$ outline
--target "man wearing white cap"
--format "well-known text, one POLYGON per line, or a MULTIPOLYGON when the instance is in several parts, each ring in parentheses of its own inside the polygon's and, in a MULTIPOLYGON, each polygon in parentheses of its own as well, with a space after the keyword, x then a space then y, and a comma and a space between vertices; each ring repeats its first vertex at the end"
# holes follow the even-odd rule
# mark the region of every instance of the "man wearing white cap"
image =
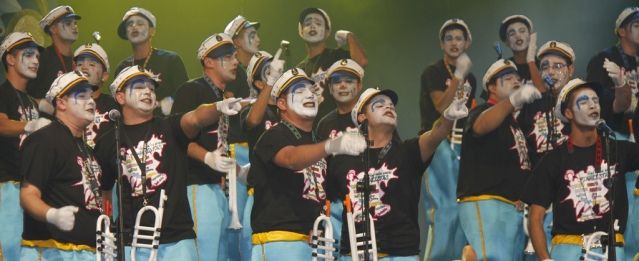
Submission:
MULTIPOLYGON (((172 115, 166 118, 155 117, 153 113, 156 102, 155 88, 158 87, 157 76, 139 66, 132 66, 124 69, 115 79, 109 88, 122 109, 122 117, 120 153, 116 153, 114 132, 108 132, 96 142, 96 155, 104 170, 105 178, 102 186, 109 190, 113 185, 117 176, 116 154, 122 157, 121 167, 125 178, 123 185, 123 195, 125 219, 124 223, 125 229, 132 231, 136 214, 144 206, 159 206, 161 190, 165 190, 167 197, 161 230, 160 243, 157 254, 158 260, 195 260, 197 256, 195 241, 194 225, 188 203, 186 187, 188 171, 187 152, 190 142, 196 138, 202 128, 214 124, 222 113, 235 114, 240 108, 239 99, 230 99, 219 101, 213 104, 204 104, 189 112, 172 115)), ((151 253, 149 249, 138 249, 136 253, 129 253, 131 248, 127 247, 126 256, 135 255, 141 259, 147 259, 151 253)), ((153 226, 154 220, 151 215, 144 215, 139 223, 143 226, 153 226)), ((125 239, 127 245, 131 244, 132 239, 129 233, 125 239)))
POLYGON ((44 97, 54 79, 58 77, 59 74, 69 72, 75 68, 72 59, 73 53, 72 44, 77 40, 79 33, 78 24, 77 20, 82 18, 75 13, 72 7, 67 5, 63 5, 52 9, 39 23, 41 29, 51 37, 52 44, 43 51, 40 55, 40 64, 36 78, 30 81, 27 88, 29 94, 35 98, 40 99, 44 97))
POLYGON ((180 56, 176 53, 172 51, 156 48, 152 46, 152 39, 156 32, 157 28, 157 19, 149 10, 139 7, 131 7, 124 15, 118 27, 118 36, 122 39, 129 41, 132 48, 133 54, 119 63, 115 70, 115 75, 118 75, 124 68, 135 65, 140 66, 158 75, 160 80, 157 95, 157 100, 159 105, 155 115, 168 115, 173 101, 172 96, 181 84, 188 80, 188 76, 183 62, 180 56))
MULTIPOLYGON (((613 238, 615 242, 616 260, 631 260, 634 252, 624 253, 622 245, 626 244, 623 231, 626 226, 628 203, 625 189, 626 183, 623 173, 639 169, 639 145, 625 141, 612 142, 608 151, 603 140, 597 130, 601 109, 596 91, 601 88, 597 82, 585 82, 580 79, 574 79, 566 84, 559 95, 555 109, 558 117, 566 124, 571 126, 568 141, 547 154, 536 167, 522 194, 522 200, 531 205, 529 229, 531 233, 536 253, 540 260, 582 260, 585 254, 584 245, 595 232, 607 233, 610 226, 610 198, 614 198, 614 219, 619 227, 613 238), (542 229, 544 212, 552 204, 553 209, 552 250, 549 254, 545 234, 542 229), (614 195, 610 195, 610 188, 605 184, 609 176, 613 178, 614 195), (607 153, 611 153, 610 158, 615 163, 607 162, 607 153)), ((590 245, 593 252, 601 254, 603 248, 590 245)), ((607 241, 593 240, 593 243, 599 243, 607 247, 607 241)), ((593 256, 587 256, 584 260, 593 260, 593 256)))
POLYGON ((29 33, 15 32, 8 35, 0 46, 0 56, 8 79, 0 87, 0 135, 0 200, 0 224, 12 224, 0 226, 0 253, 8 260, 18 260, 20 253, 20 241, 22 230, 22 211, 19 204, 19 183, 22 178, 19 171, 20 167, 19 149, 24 139, 30 133, 50 123, 47 119, 39 118, 37 103, 33 98, 26 93, 27 82, 36 77, 39 64, 38 59, 42 47, 37 44, 29 33))
MULTIPOLYGON (((338 49, 328 48, 326 42, 330 36, 332 27, 330 18, 326 12, 319 8, 311 7, 303 10, 300 14, 298 21, 298 33, 305 43, 307 56, 295 67, 302 68, 316 82, 324 81, 327 70, 333 63, 339 60, 348 58, 352 59, 365 69, 368 64, 368 60, 366 54, 353 33, 345 30, 339 30, 334 34, 338 49), (348 46, 348 51, 341 48, 344 44, 348 46)), ((317 117, 318 120, 336 107, 334 99, 328 90, 324 89, 322 95, 324 100, 321 102, 317 117)))
POLYGON ((104 49, 98 43, 91 43, 80 46, 74 53, 74 61, 78 70, 85 74, 89 81, 89 83, 99 87, 92 93, 92 97, 96 104, 95 120, 88 126, 85 135, 87 144, 93 148, 96 140, 103 132, 109 128, 111 122, 109 118, 108 113, 113 109, 117 109, 118 105, 111 95, 102 95, 100 88, 105 81, 109 78, 109 64, 107 55, 104 49))
POLYGON ((458 179, 457 194, 460 222, 465 235, 480 260, 512 260, 524 251, 524 241, 515 240, 523 235, 521 210, 523 205, 519 200, 519 194, 527 179, 532 168, 528 156, 525 137, 513 115, 514 112, 520 110, 522 106, 540 98, 542 94, 532 85, 521 85, 515 64, 508 60, 501 59, 490 66, 483 78, 484 91, 489 94, 487 103, 478 106, 470 112, 463 135, 459 177, 458 179))
POLYGON ((91 148, 85 143, 84 136, 86 128, 94 119, 95 103, 91 97, 92 92, 98 87, 88 83, 88 79, 80 71, 73 71, 62 75, 55 79, 45 97, 54 107, 56 120, 46 127, 30 135, 24 142, 22 149, 22 165, 21 172, 23 177, 20 195, 20 203, 30 218, 25 218, 24 227, 32 230, 40 227, 41 222, 47 222, 46 230, 38 234, 32 234, 36 239, 24 238, 22 256, 23 260, 86 260, 95 258, 96 230, 96 222, 99 215, 104 213, 104 194, 100 188, 102 173, 91 148))
POLYGON ((254 202, 251 217, 253 236, 252 260, 306 260, 311 258, 311 248, 308 243, 309 235, 314 221, 321 212, 326 200, 325 180, 326 176, 326 156, 340 154, 359 155, 364 149, 366 144, 363 136, 356 132, 347 132, 337 138, 320 142, 316 139, 312 126, 318 110, 319 98, 314 91, 314 83, 299 67, 287 71, 275 82, 271 95, 275 99, 282 120, 264 133, 255 146, 250 172, 251 182, 255 189, 254 202))
MULTIPOLYGON (((188 145, 189 167, 187 182, 188 198, 192 211, 197 237, 198 254, 201 260, 214 257, 220 260, 225 260, 228 254, 226 248, 228 231, 229 211, 227 200, 219 184, 229 170, 236 167, 235 161, 227 156, 227 152, 218 146, 221 141, 217 138, 222 136, 218 131, 218 122, 206 126, 193 142, 188 145)), ((176 93, 172 113, 184 113, 192 110, 203 104, 218 102, 223 100, 227 84, 236 78, 238 62, 235 55, 236 50, 229 36, 223 33, 219 33, 211 36, 204 40, 198 50, 197 57, 202 65, 203 69, 202 77, 190 80, 183 84, 176 93)))
MULTIPOLYGON (((456 120, 451 133, 451 139, 441 142, 435 153, 422 183, 422 198, 425 210, 433 215, 426 215, 426 223, 431 231, 428 235, 425 256, 425 260, 446 260, 459 259, 465 242, 459 223, 457 205, 455 198, 455 191, 459 169, 459 160, 460 146, 465 119, 456 120), (437 233, 433 231, 451 231, 448 233, 437 233)), ((431 130, 433 124, 456 96, 462 95, 467 97, 466 107, 471 109, 475 100, 474 96, 476 84, 475 76, 469 71, 472 65, 466 51, 472 45, 472 34, 464 21, 455 17, 446 21, 441 27, 438 35, 440 46, 443 52, 443 58, 432 64, 425 69, 421 76, 420 108, 421 120, 421 133, 431 130)))
MULTIPOLYGON (((360 190, 367 174, 370 182, 369 206, 370 214, 375 225, 375 234, 378 257, 393 260, 416 260, 419 253, 419 237, 418 212, 419 192, 422 175, 432 159, 433 154, 441 141, 449 135, 455 119, 464 118, 469 112, 465 106, 466 98, 454 99, 442 113, 442 117, 436 122, 432 130, 422 134, 418 137, 402 141, 397 134, 397 114, 395 108, 398 102, 397 94, 391 90, 381 90, 371 88, 364 91, 359 97, 350 114, 352 122, 367 130, 367 138, 371 144, 364 156, 350 155, 338 155, 330 158, 328 170, 329 176, 328 186, 331 191, 336 191, 337 197, 343 200, 348 197, 345 203, 352 202, 352 209, 357 233, 363 233, 364 221, 363 213, 365 192, 360 190), (370 162, 364 165, 364 161, 370 162)), ((342 226, 341 241, 341 255, 353 255, 349 242, 349 231, 346 226, 342 226)), ((346 221, 346 212, 342 216, 346 221)), ((362 260, 363 254, 358 259, 362 260)))
POLYGON ((249 97, 249 86, 247 85, 246 70, 253 55, 259 51, 261 40, 257 31, 260 26, 260 22, 252 22, 240 15, 239 15, 229 22, 224 31, 224 33, 231 37, 233 43, 237 49, 237 58, 239 62, 237 76, 235 80, 230 82, 225 93, 225 97, 249 97))
POLYGON ((506 17, 500 24, 499 33, 500 39, 511 49, 513 56, 509 60, 515 63, 523 84, 531 81, 535 82, 535 86, 542 86, 542 81, 539 75, 535 60, 537 48, 537 34, 533 29, 533 23, 527 16, 518 14, 506 17))

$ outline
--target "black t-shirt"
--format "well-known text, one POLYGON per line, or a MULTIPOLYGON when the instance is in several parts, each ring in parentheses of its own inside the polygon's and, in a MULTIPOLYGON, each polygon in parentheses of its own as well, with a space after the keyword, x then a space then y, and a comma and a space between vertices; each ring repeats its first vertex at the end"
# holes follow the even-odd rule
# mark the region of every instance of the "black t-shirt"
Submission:
POLYGON ((115 101, 113 97, 105 94, 100 94, 97 99, 94 99, 96 104, 95 119, 87 128, 85 135, 87 144, 93 148, 95 147, 95 141, 109 129, 113 127, 112 125, 113 123, 109 118, 108 113, 113 109, 119 109, 119 105, 115 101))
MULTIPOLYGON (((587 234, 597 231, 606 231, 609 224, 609 202, 607 198, 609 190, 603 183, 607 176, 607 165, 604 158, 600 166, 595 167, 595 151, 596 145, 585 147, 572 146, 572 152, 568 147, 568 141, 566 143, 542 158, 533 173, 522 194, 522 200, 529 204, 535 204, 548 208, 552 203, 553 209, 553 225, 552 234, 567 234, 576 235, 587 234)), ((614 174, 615 204, 615 219, 619 219, 620 231, 625 231, 628 207, 624 173, 639 169, 639 145, 623 141, 611 142, 611 159, 616 159, 618 164, 611 166, 611 170, 614 174)), ((603 149, 605 154, 605 145, 603 149)))
MULTIPOLYGON (((420 104, 421 124, 421 133, 428 131, 432 128, 433 123, 440 117, 440 113, 436 109, 430 95, 434 91, 440 91, 444 92, 448 87, 451 82, 451 76, 446 68, 443 59, 433 64, 429 65, 424 71, 421 76, 420 104)), ((466 80, 472 88, 469 99, 466 104, 469 109, 471 107, 476 89, 476 81, 473 74, 469 73, 466 80)), ((455 128, 463 129, 464 127, 465 118, 457 121, 455 128)), ((450 69, 453 73, 456 67, 450 65, 450 69)))
POLYGON ((477 136, 471 128, 480 114, 491 107, 493 103, 489 102, 478 106, 470 111, 462 140, 462 148, 460 166, 460 172, 458 180, 457 193, 458 198, 482 195, 491 195, 500 196, 512 201, 519 201, 520 193, 531 171, 531 166, 528 155, 525 137, 518 124, 512 116, 506 117, 503 121, 495 130, 482 136, 477 136))
POLYGON ((265 132, 259 140, 254 149, 255 156, 250 169, 251 182, 255 189, 253 209, 251 215, 251 225, 254 233, 258 233, 278 230, 294 232, 307 235, 312 228, 314 221, 321 211, 326 199, 325 184, 327 164, 324 158, 303 170, 293 170, 278 166, 274 162, 275 155, 284 147, 315 143, 312 133, 293 127, 300 134, 299 139, 282 121, 265 132))
POLYGON ((543 93, 541 99, 536 100, 530 104, 524 105, 517 117, 517 121, 527 140, 529 158, 533 167, 537 163, 539 158, 549 151, 557 147, 566 141, 569 127, 564 125, 556 116, 553 116, 555 103, 552 95, 549 91, 543 93), (549 130, 553 130, 554 142, 548 142, 549 130), (548 126, 553 126, 553 128, 548 128, 548 126))
MULTIPOLYGON (((246 69, 240 64, 238 64, 237 69, 236 79, 226 84, 225 90, 227 90, 233 93, 235 97, 241 98, 245 98, 249 97, 249 86, 247 80, 247 76, 246 69)), ((245 132, 241 127, 241 119, 239 113, 238 115, 229 116, 229 127, 228 140, 229 144, 236 143, 247 142, 247 137, 245 132)))
POLYGON ((524 83, 528 81, 531 81, 531 76, 529 67, 528 63, 519 64, 515 62, 514 56, 508 59, 513 62, 517 68, 517 71, 520 77, 522 83, 524 83))
POLYGON ((338 134, 346 130, 346 128, 354 128, 355 126, 351 118, 351 113, 342 114, 338 114, 337 110, 333 110, 333 111, 324 116, 319 122, 316 129, 316 132, 320 140, 325 140, 331 138, 337 137, 338 134))
POLYGON ((58 55, 53 44, 44 50, 40 55, 38 71, 36 78, 28 82, 27 90, 28 94, 37 99, 44 98, 54 80, 58 77, 59 74, 69 72, 73 70, 74 66, 71 56, 58 55))
MULTIPOLYGON (((418 255, 419 251, 419 240, 418 207, 420 191, 421 178, 431 159, 426 162, 422 162, 418 138, 414 138, 401 142, 395 141, 380 161, 379 156, 383 148, 371 148, 369 161, 372 167, 369 176, 371 190, 369 199, 370 213, 375 223, 375 229, 378 251, 396 256, 418 255)), ((353 207, 353 213, 358 233, 364 230, 364 221, 362 213, 363 195, 357 191, 357 185, 364 177, 363 156, 354 156, 338 155, 330 158, 328 170, 329 174, 328 183, 329 191, 337 190, 337 198, 343 200, 347 194, 351 199, 353 207)), ((343 254, 350 253, 348 228, 345 224, 342 228, 341 248, 343 254)), ((346 211, 343 211, 343 220, 346 220, 346 211)))
MULTIPOLYGON (((158 87, 155 91, 157 100, 159 101, 168 96, 173 96, 178 88, 182 84, 188 80, 188 76, 183 62, 180 56, 176 53, 172 51, 155 48, 154 49, 146 64, 145 68, 152 71, 154 74, 158 74, 161 81, 158 87)), ((133 57, 130 56, 119 63, 113 75, 117 76, 124 68, 134 65, 145 66, 146 58, 133 61, 133 57)), ((157 108, 155 112, 158 116, 161 110, 157 108)))
MULTIPOLYGON (((39 116, 36 103, 27 93, 20 91, 14 88, 11 83, 7 80, 0 87, 0 113, 5 113, 10 120, 21 121, 28 121, 37 119, 39 116)), ((19 181, 23 178, 19 174, 20 155, 19 151, 20 145, 26 137, 25 133, 15 137, 0 136, 0 182, 10 181, 8 180, 19 181)))
MULTIPOLYGON (((202 77, 188 81, 183 84, 176 93, 172 113, 185 113, 193 110, 202 104, 214 103, 223 99, 223 91, 216 87, 211 85, 202 77)), ((207 165, 201 161, 190 157, 188 157, 189 172, 187 181, 189 185, 196 184, 216 184, 220 183, 221 179, 225 174, 219 172, 212 169, 207 165)), ((209 151, 214 151, 218 146, 218 124, 215 123, 202 129, 198 136, 196 137, 195 142, 204 148, 209 151)))
MULTIPOLYGON (((587 72, 587 81, 592 81, 599 82, 603 88, 595 90, 598 94, 601 106, 601 118, 605 120, 614 130, 624 134, 628 134, 628 119, 633 118, 633 125, 636 137, 638 137, 639 131, 637 127, 639 127, 639 117, 636 111, 632 112, 613 113, 613 104, 615 97, 615 89, 613 81, 608 75, 607 71, 603 68, 603 64, 606 58, 629 71, 637 70, 637 63, 635 58, 622 53, 616 45, 603 50, 592 58, 588 63, 587 72)), ((635 104, 630 106, 637 106, 635 104)))
MULTIPOLYGON (((252 152, 256 144, 260 137, 264 132, 277 124, 281 120, 277 111, 278 109, 276 105, 267 105, 264 112, 262 123, 252 128, 247 125, 247 119, 250 111, 252 107, 252 104, 242 109, 240 113, 241 125, 242 130, 246 133, 248 144, 249 152, 252 152)), ((249 157, 252 158, 253 153, 249 153, 249 157)))
POLYGON ((55 225, 47 224, 47 228, 52 238, 60 242, 95 246, 95 230, 97 218, 100 214, 99 204, 101 204, 93 190, 100 188, 101 170, 90 148, 86 146, 81 138, 74 138, 69 129, 58 121, 54 121, 49 125, 34 133, 25 139, 22 150, 21 173, 24 177, 23 182, 30 184, 38 188, 42 194, 42 200, 51 207, 58 208, 70 205, 78 206, 79 210, 75 215, 75 221, 73 229, 68 232, 59 230, 55 225))
MULTIPOLYGON (((130 143, 135 144, 135 149, 142 163, 146 165, 146 196, 148 200, 148 204, 159 208, 160 191, 164 188, 167 198, 164 207, 164 214, 162 222, 162 231, 160 240, 161 244, 176 242, 180 240, 195 238, 186 189, 188 168, 187 163, 187 148, 189 141, 180 124, 182 114, 175 114, 165 118, 157 118, 135 125, 123 125, 121 131, 122 173, 124 177, 123 190, 124 224, 126 230, 133 231, 133 226, 138 210, 142 208, 144 199, 141 178, 140 168, 132 154, 130 143)), ((97 140, 95 149, 96 155, 104 172, 103 189, 108 190, 112 188, 117 176, 115 153, 114 132, 110 131, 97 140)), ((153 219, 151 215, 143 215, 141 224, 145 226, 153 226, 153 219)), ((125 238, 128 245, 131 241, 132 233, 125 238)))
MULTIPOLYGON (((313 79, 317 83, 323 80, 326 76, 327 71, 333 63, 339 60, 351 58, 349 51, 339 48, 335 49, 325 48, 323 52, 320 54, 311 58, 307 57, 299 63, 296 67, 303 69, 307 75, 313 79)), ((322 93, 324 100, 320 105, 315 120, 315 124, 325 115, 336 108, 336 103, 328 88, 324 87, 323 93, 322 93)))

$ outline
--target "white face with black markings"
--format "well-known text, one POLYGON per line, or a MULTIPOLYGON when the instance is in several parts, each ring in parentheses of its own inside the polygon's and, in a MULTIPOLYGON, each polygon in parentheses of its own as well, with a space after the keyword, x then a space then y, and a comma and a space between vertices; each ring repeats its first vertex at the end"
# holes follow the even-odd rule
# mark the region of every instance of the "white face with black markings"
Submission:
POLYGON ((317 114, 319 103, 318 97, 313 91, 313 86, 310 82, 302 81, 295 84, 289 88, 287 98, 287 102, 288 106, 292 111, 301 116, 307 118, 314 118, 317 114))

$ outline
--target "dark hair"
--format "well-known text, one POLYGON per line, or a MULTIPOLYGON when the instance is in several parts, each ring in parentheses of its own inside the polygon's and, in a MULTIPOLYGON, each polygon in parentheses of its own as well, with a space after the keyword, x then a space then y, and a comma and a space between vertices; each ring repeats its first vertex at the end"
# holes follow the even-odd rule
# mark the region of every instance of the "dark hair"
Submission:
POLYGON ((509 20, 505 23, 500 26, 500 30, 499 33, 500 39, 504 42, 506 42, 507 36, 507 29, 510 25, 514 23, 519 22, 523 23, 528 29, 529 33, 531 33, 531 26, 529 23, 529 21, 523 18, 519 17, 516 17, 509 20))
POLYGON ((17 53, 21 48, 15 48, 15 47, 5 53, 2 58, 2 62, 6 73, 7 71, 8 73, 8 67, 6 59, 7 54, 8 55, 16 55, 17 53))
POLYGON ((440 37, 440 41, 444 42, 444 38, 447 32, 450 31, 455 30, 457 29, 462 31, 464 36, 465 40, 468 40, 469 38, 468 32, 466 29, 466 28, 459 24, 452 24, 443 28, 440 37))

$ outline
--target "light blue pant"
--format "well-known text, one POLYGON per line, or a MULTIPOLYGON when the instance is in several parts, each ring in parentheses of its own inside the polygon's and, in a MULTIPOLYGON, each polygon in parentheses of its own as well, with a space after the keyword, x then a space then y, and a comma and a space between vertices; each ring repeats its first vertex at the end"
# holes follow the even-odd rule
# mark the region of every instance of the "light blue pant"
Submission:
MULTIPOLYGON (((237 230, 229 229, 227 233, 227 251, 229 260, 243 260, 242 249, 242 230, 237 230)), ((246 226, 243 216, 247 197, 247 186, 241 182, 236 183, 238 213, 242 226, 246 226)), ((242 166, 249 163, 249 156, 248 145, 236 143, 232 145, 233 154, 238 165, 242 166)), ((248 221, 250 223, 250 215, 248 221)))
POLYGON ((459 161, 456 157, 460 151, 460 145, 455 144, 455 150, 451 149, 451 144, 447 139, 440 143, 436 150, 430 165, 425 173, 421 188, 422 188, 422 199, 426 213, 426 223, 428 226, 428 236, 425 249, 424 260, 451 260, 461 258, 462 250, 466 243, 461 226, 459 222, 456 198, 456 191, 459 169, 459 161))
MULTIPOLYGON (((579 258, 583 255, 581 246, 566 244, 559 244, 557 245, 553 245, 551 253, 551 258, 554 260, 580 260, 579 258)), ((616 260, 625 260, 623 247, 616 247, 616 260)), ((602 248, 596 248, 596 252, 601 254, 602 248)))
POLYGON ((240 242, 239 244, 241 260, 244 261, 251 261, 252 246, 253 247, 251 239, 252 239, 251 216, 251 211, 253 206, 254 200, 253 195, 248 195, 244 209, 242 219, 242 223, 243 227, 240 236, 240 242))
POLYGON ((331 204, 331 215, 330 219, 332 224, 333 230, 333 237, 336 241, 334 245, 335 249, 334 256, 338 259, 340 255, 340 248, 341 244, 340 242, 341 238, 342 224, 343 202, 339 201, 332 201, 331 204))
POLYGON ((226 260, 228 256, 227 250, 227 243, 228 227, 230 220, 228 205, 228 200, 224 193, 218 184, 205 184, 201 185, 191 185, 187 186, 188 199, 194 223, 194 229, 197 235, 196 244, 196 253, 200 260, 226 260))
MULTIPOLYGON (((22 247, 19 260, 30 261, 32 260, 53 261, 84 260, 95 260, 96 256, 94 252, 88 251, 66 251, 53 248, 46 248, 26 247, 22 247)), ((18 260, 18 259, 4 259, 8 261, 13 260, 18 260)))
MULTIPOLYGON (((187 239, 176 242, 167 244, 160 244, 157 254, 157 260, 198 260, 195 240, 191 239, 187 239)), ((136 260, 148 260, 151 253, 151 250, 147 248, 140 248, 135 252, 136 260)), ((126 245, 125 249, 125 253, 129 253, 125 256, 125 260, 130 261, 131 259, 131 247, 126 245)), ((198 259, 201 260, 217 260, 212 258, 212 256, 208 256, 204 259, 198 259)), ((94 256, 93 259, 86 259, 89 260, 93 260, 96 258, 94 256)), ((226 260, 224 259, 216 259, 219 260, 226 260)))
MULTIPOLYGON (((554 213, 550 212, 544 216, 544 226, 543 228, 545 233, 547 246, 548 247, 548 251, 550 254, 551 248, 552 234, 551 234, 553 218, 553 214, 554 213)), ((524 255, 523 260, 528 261, 537 261, 539 260, 536 255, 532 254, 534 255, 524 255)), ((526 243, 525 241, 526 245, 528 241, 528 237, 526 237, 526 243)))
POLYGON ((624 250, 626 254, 626 260, 631 261, 634 255, 639 254, 639 196, 634 195, 634 188, 637 177, 636 172, 627 172, 625 178, 626 176, 626 182, 628 201, 628 215, 626 228, 624 234, 624 250))
POLYGON ((517 253, 523 253, 524 246, 518 237, 523 234, 522 215, 513 205, 497 200, 480 200, 482 201, 466 202, 459 203, 459 215, 462 227, 466 238, 476 253, 479 260, 515 260, 519 254, 517 253))
POLYGON ((305 241, 282 241, 278 242, 271 242, 264 244, 254 245, 252 249, 252 254, 251 261, 290 261, 311 260, 312 256, 312 251, 310 245, 305 241))
POLYGON ((18 260, 20 256, 21 248, 20 244, 23 227, 23 212, 20 206, 19 194, 20 190, 20 184, 17 182, 10 181, 6 182, 0 183, 0 253, 4 258, 6 260, 18 260))
MULTIPOLYGON (((420 258, 416 255, 414 256, 388 256, 381 258, 377 259, 379 260, 384 261, 418 261, 419 259, 420 258)), ((353 258, 349 255, 350 256, 344 256, 340 257, 339 261, 351 261, 352 259, 353 258)))

